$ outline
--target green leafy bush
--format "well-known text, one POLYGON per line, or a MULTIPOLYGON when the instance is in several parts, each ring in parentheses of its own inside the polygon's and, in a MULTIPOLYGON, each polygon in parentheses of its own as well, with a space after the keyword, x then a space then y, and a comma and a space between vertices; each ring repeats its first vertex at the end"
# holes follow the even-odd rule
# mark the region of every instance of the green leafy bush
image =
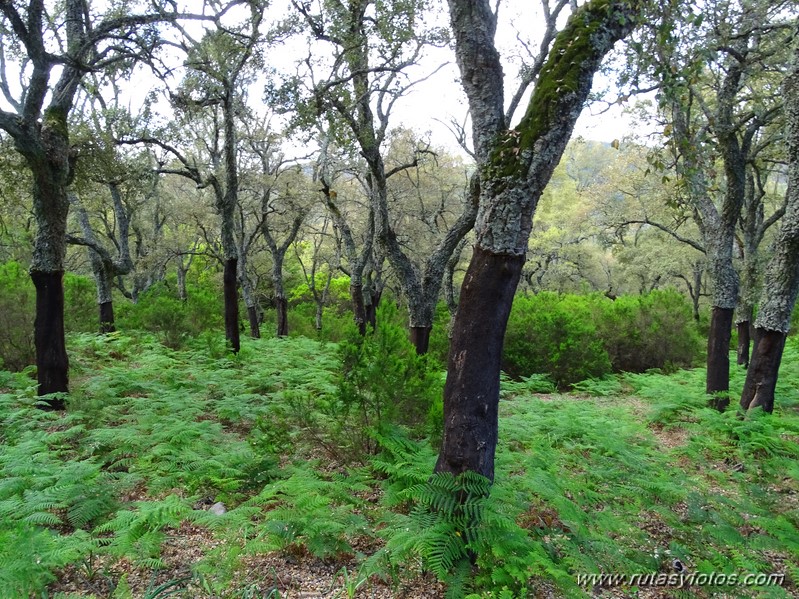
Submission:
POLYGON ((701 351, 701 340, 692 319, 691 307, 685 297, 673 290, 656 290, 646 295, 634 296, 622 296, 611 302, 598 300, 596 314, 597 331, 609 356, 614 372, 642 372, 654 368, 672 370, 676 367, 690 367, 701 351))
POLYGON ((624 296, 613 301, 600 294, 582 295, 561 295, 545 291, 533 296, 517 296, 508 323, 502 367, 511 376, 517 378, 538 374, 548 375, 561 389, 589 378, 601 378, 611 372, 641 372, 655 368, 668 370, 692 365, 701 352, 701 341, 692 319, 690 305, 684 297, 672 289, 639 296, 624 296))
POLYGON ((601 377, 611 372, 611 362, 599 336, 590 302, 581 296, 543 292, 532 296, 519 296, 515 298, 508 324, 503 355, 503 369, 513 377, 528 376, 534 374, 548 374, 560 388, 581 380, 592 377, 601 377))
POLYGON ((70 332, 96 332, 99 328, 99 310, 97 302, 97 292, 95 282, 91 277, 69 273, 65 273, 64 280, 65 308, 65 331, 70 332))
POLYGON ((161 336, 162 342, 167 346, 173 348, 181 347, 187 337, 196 337, 208 329, 221 328, 223 316, 222 291, 210 284, 187 286, 187 301, 180 300, 168 282, 160 282, 141 295, 136 304, 127 304, 120 307, 118 320, 120 329, 140 329, 154 332, 161 336))
POLYGON ((17 262, 0 263, 0 368, 14 371, 18 371, 35 362, 35 353, 33 333, 33 326, 35 311, 35 289, 27 271, 17 262))

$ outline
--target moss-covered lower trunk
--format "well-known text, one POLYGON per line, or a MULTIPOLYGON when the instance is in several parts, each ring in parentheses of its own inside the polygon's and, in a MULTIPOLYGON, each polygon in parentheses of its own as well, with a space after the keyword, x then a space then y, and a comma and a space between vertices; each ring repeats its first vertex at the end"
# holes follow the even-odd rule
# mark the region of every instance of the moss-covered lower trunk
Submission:
POLYGON ((435 471, 459 474, 471 470, 493 480, 496 443, 501 357, 507 321, 524 262, 536 205, 561 157, 592 86, 594 74, 614 44, 632 30, 640 3, 635 0, 592 0, 576 10, 554 42, 544 64, 522 120, 516 128, 508 130, 503 111, 502 66, 494 44, 496 18, 489 0, 448 0, 462 85, 469 101, 475 150, 480 169, 479 204, 475 227, 475 249, 463 283, 458 310, 453 324, 444 399, 444 434, 435 471))

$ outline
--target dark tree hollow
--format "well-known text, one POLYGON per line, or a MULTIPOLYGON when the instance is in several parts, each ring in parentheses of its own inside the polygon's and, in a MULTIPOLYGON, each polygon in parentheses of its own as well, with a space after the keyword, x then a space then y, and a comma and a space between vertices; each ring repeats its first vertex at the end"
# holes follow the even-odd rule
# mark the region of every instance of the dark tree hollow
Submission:
MULTIPOLYGON (((42 396, 54 393, 68 393, 68 375, 69 363, 65 345, 64 324, 64 304, 63 271, 48 272, 32 270, 30 274, 36 290, 36 312, 34 328, 34 337, 36 353, 38 388, 38 394, 42 396)), ((51 398, 44 401, 43 408, 49 410, 63 410, 66 402, 60 398, 51 398)))
POLYGON ((237 258, 230 258, 225 261, 223 280, 224 310, 225 329, 226 339, 234 353, 238 353, 240 349, 240 333, 238 324, 239 318, 238 310, 237 273, 237 258))
POLYGON ((439 456, 435 468, 435 472, 448 472, 458 475, 468 470, 474 471, 494 481, 494 457, 496 448, 501 354, 508 319, 524 261, 524 256, 498 255, 476 246, 464 280, 450 346, 448 372, 444 393, 444 432, 439 456))
POLYGON ((730 365, 729 354, 734 310, 715 306, 712 309, 710 327, 708 338, 707 363, 706 393, 714 396, 709 400, 711 406, 722 412, 729 404, 729 369, 730 365))
POLYGON ((778 377, 778 373, 786 339, 786 333, 756 328, 754 334, 752 354, 740 402, 741 409, 745 411, 759 407, 769 414, 773 411, 775 396, 775 389, 778 377))

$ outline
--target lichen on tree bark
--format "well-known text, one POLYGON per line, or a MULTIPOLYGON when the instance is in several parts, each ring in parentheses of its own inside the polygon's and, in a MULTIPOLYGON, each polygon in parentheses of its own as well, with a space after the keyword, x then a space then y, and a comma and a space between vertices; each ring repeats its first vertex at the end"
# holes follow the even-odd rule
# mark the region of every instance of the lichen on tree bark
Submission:
POLYGON ((476 153, 480 169, 480 201, 475 229, 477 242, 461 293, 459 309, 455 317, 444 397, 444 433, 436 471, 458 474, 471 469, 493 480, 499 394, 500 359, 508 316, 523 265, 535 206, 564 150, 580 112, 590 92, 594 73, 613 44, 632 30, 640 2, 632 1, 594 0, 577 9, 554 42, 523 119, 515 129, 507 130, 503 114, 502 70, 493 41, 495 19, 487 0, 448 0, 462 84, 469 100, 476 153))

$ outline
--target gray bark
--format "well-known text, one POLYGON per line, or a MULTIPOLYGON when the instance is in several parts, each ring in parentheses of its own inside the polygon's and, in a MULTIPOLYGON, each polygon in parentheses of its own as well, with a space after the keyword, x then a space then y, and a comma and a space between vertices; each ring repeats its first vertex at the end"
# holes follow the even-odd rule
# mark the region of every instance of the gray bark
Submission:
POLYGON ((786 196, 786 207, 776 244, 775 252, 766 270, 764 287, 755 326, 760 329, 788 333, 791 316, 799 290, 799 49, 794 54, 793 68, 784 83, 785 108, 787 127, 788 159, 788 188, 786 196))
POLYGON ((435 471, 459 474, 469 469, 493 480, 497 429, 501 351, 510 308, 522 270, 533 215, 537 202, 564 150, 575 123, 591 89, 594 74, 615 42, 632 30, 639 4, 635 2, 594 1, 584 5, 573 14, 549 51, 524 117, 515 129, 505 130, 503 110, 502 70, 493 41, 495 21, 487 0, 449 0, 450 13, 462 83, 468 98, 473 121, 475 147, 480 169, 479 209, 475 229, 477 243, 464 282, 454 325, 444 395, 444 435, 435 471))
MULTIPOLYGON (((372 41, 366 35, 366 3, 355 2, 349 5, 346 15, 340 13, 337 18, 346 19, 349 29, 347 38, 337 41, 340 63, 346 66, 347 73, 340 82, 319 84, 316 91, 318 101, 335 109, 349 128, 368 167, 367 188, 370 195, 374 217, 375 236, 399 280, 408 304, 411 329, 432 327, 436 303, 440 293, 447 261, 460 241, 473 226, 477 210, 477 197, 467 199, 462 215, 445 234, 424 265, 415 264, 401 246, 390 223, 388 203, 388 180, 393 174, 414 166, 416 162, 390 170, 386 169, 381 147, 387 131, 391 109, 398 94, 380 90, 389 89, 398 72, 416 59, 418 51, 409 60, 398 65, 387 59, 387 64, 374 65, 370 63, 370 48, 372 41), (339 98, 341 81, 352 85, 351 90, 355 99, 354 106, 344 104, 339 98), (371 77, 385 69, 393 72, 386 81, 377 84, 371 77)), ((489 20, 475 19, 474 25, 494 35, 495 23, 492 14, 489 20)), ((308 12, 300 9, 313 29, 314 23, 308 12)), ((354 287, 361 283, 356 275, 351 275, 354 287)), ((502 105, 500 101, 498 119, 503 123, 502 105)), ((394 52, 399 56, 404 50, 401 43, 394 52)), ((476 68, 474 76, 479 78, 482 72, 476 68)), ((497 82, 501 86, 501 70, 497 82)))
POLYGON ((114 255, 100 243, 94 230, 90 223, 87 211, 74 194, 70 194, 70 203, 75 209, 76 216, 83 235, 82 239, 69 237, 70 243, 87 246, 89 257, 97 288, 97 304, 111 303, 112 297, 113 280, 118 277, 126 275, 132 271, 134 266, 130 251, 130 216, 124 204, 118 184, 112 182, 107 185, 112 199, 116 228, 116 233, 112 234, 111 240, 116 250, 114 255))

